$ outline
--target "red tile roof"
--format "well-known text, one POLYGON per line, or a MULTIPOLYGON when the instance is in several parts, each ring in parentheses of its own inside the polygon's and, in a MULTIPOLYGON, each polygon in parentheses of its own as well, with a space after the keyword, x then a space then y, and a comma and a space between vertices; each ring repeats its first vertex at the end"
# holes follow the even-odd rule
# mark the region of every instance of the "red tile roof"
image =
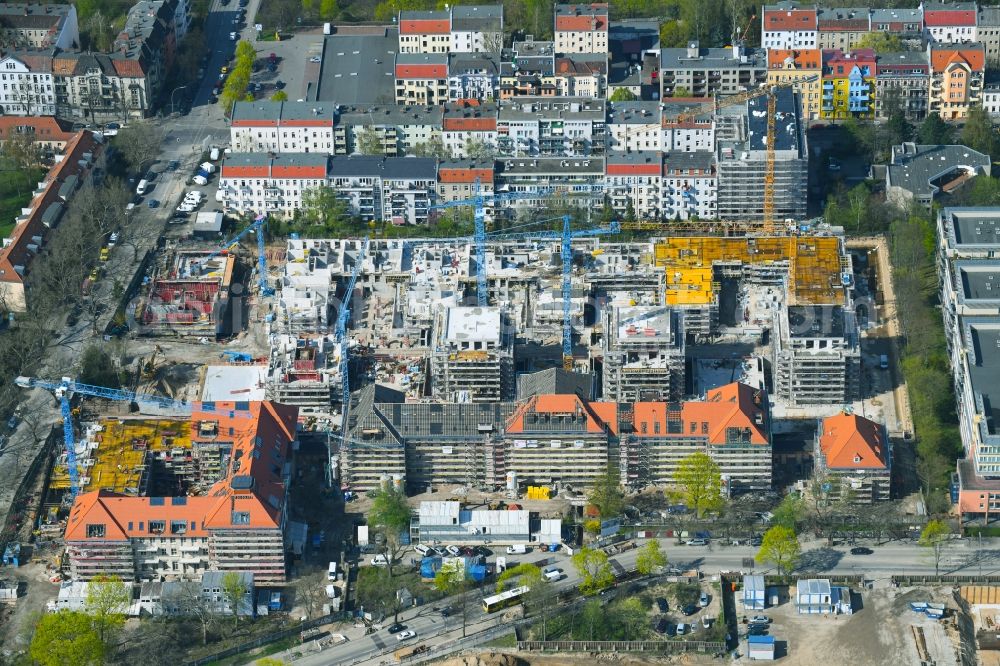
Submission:
POLYGON ((607 164, 606 169, 606 174, 610 176, 615 175, 660 175, 662 168, 661 162, 644 164, 607 164))
POLYGON ((749 432, 751 444, 765 445, 769 443, 764 407, 768 398, 763 392, 741 383, 735 382, 708 392, 704 401, 691 401, 682 403, 679 415, 681 433, 668 434, 668 402, 641 402, 633 405, 633 425, 636 436, 650 436, 705 437, 708 443, 719 445, 727 443, 728 428, 735 428, 749 432))
POLYGON ((137 59, 127 59, 113 58, 112 62, 116 72, 119 76, 135 78, 142 78, 146 75, 143 70, 141 62, 137 59))
POLYGON ((467 118, 443 118, 442 129, 446 131, 495 131, 497 128, 497 121, 496 117, 471 117, 467 118))
POLYGON ((477 177, 482 182, 492 182, 494 176, 493 169, 485 168, 449 168, 443 167, 439 169, 439 183, 474 183, 477 177))
POLYGON ((823 419, 819 443, 829 469, 886 469, 888 457, 884 430, 882 426, 866 418, 853 414, 843 413, 823 419))
POLYGON ((68 142, 75 134, 66 128, 55 118, 50 116, 23 117, 19 116, 0 116, 0 140, 6 140, 13 129, 29 127, 34 130, 33 135, 36 141, 51 142, 68 142))
POLYGON ((400 64, 396 64, 395 71, 396 78, 407 79, 443 79, 448 77, 447 65, 443 64, 416 64, 412 65, 400 64))
POLYGON ((606 32, 608 29, 608 22, 606 12, 604 16, 591 15, 587 14, 579 16, 556 16, 555 30, 565 32, 606 32))
POLYGON ((764 32, 781 31, 815 31, 817 27, 817 13, 814 9, 800 9, 784 10, 772 9, 764 11, 763 24, 764 32))
POLYGON ((617 403, 589 402, 576 395, 554 394, 545 394, 532 397, 519 406, 507 422, 506 433, 517 434, 534 431, 525 418, 528 414, 563 415, 573 415, 583 420, 586 433, 601 434, 607 431, 617 432, 617 403))
POLYGON ((984 72, 985 60, 985 54, 982 46, 974 47, 970 45, 964 45, 960 47, 948 47, 944 48, 936 47, 931 47, 931 71, 938 73, 944 72, 953 64, 965 64, 974 72, 984 72))
POLYGON ((796 49, 792 50, 776 49, 769 49, 767 53, 769 69, 786 69, 786 61, 790 58, 794 65, 793 69, 812 69, 819 70, 822 66, 822 53, 820 49, 796 49))
POLYGON ((271 171, 271 178, 280 178, 303 179, 307 178, 316 179, 322 179, 326 177, 327 171, 325 165, 311 165, 307 166, 301 165, 289 165, 273 164, 271 171))
POLYGON ((223 163, 220 173, 220 178, 269 178, 270 168, 268 165, 257 165, 253 166, 241 165, 229 165, 223 163))
POLYGON ((944 9, 940 10, 924 9, 924 22, 927 27, 971 26, 977 26, 977 14, 976 10, 964 10, 944 9))
POLYGON ((450 21, 446 19, 413 19, 400 21, 400 34, 406 35, 413 34, 450 34, 451 30, 450 21))

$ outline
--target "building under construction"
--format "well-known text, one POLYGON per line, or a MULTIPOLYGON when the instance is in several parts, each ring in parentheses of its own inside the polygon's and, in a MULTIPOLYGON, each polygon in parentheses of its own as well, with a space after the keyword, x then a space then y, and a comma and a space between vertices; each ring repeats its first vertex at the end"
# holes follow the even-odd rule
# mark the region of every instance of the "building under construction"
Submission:
POLYGON ((499 307, 446 307, 439 309, 434 318, 434 347, 431 359, 432 376, 436 394, 439 398, 453 402, 494 402, 511 398, 515 390, 513 370, 513 339, 504 313, 499 307))
POLYGON ((150 282, 143 290, 142 297, 136 313, 136 319, 141 325, 142 334, 153 336, 193 336, 214 338, 222 333, 229 307, 229 291, 236 262, 235 256, 225 253, 213 256, 208 252, 174 250, 163 253, 159 259, 150 282))
POLYGON ((605 399, 620 401, 663 400, 677 400, 683 395, 685 382, 685 343, 684 316, 678 310, 663 306, 611 307, 607 313, 604 338, 603 393, 605 399))

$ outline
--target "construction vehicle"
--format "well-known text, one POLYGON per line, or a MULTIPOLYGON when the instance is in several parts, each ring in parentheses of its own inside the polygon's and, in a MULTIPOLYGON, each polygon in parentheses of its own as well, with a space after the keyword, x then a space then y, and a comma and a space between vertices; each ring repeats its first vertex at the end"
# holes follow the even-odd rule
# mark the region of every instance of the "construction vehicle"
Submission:
POLYGON ((249 363, 253 361, 252 355, 248 353, 226 350, 222 352, 221 357, 231 363, 249 363))
POLYGON ((156 361, 157 355, 162 353, 163 349, 158 345, 156 345, 147 362, 143 366, 142 374, 144 379, 151 379, 155 375, 156 367, 156 361))

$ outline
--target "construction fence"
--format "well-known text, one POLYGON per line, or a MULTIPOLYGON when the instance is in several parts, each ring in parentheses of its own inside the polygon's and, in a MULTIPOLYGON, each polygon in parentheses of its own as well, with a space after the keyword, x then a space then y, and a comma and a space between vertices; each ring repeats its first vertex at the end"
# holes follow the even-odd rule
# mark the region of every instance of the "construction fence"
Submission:
POLYGON ((201 666, 243 653, 263 646, 281 640, 299 635, 305 630, 338 621, 345 621, 350 619, 350 613, 341 611, 296 624, 286 629, 263 636, 253 640, 193 661, 185 662, 185 666, 201 666))
POLYGON ((619 652, 654 652, 664 654, 677 654, 689 652, 697 652, 717 654, 726 651, 726 644, 722 642, 694 641, 517 641, 518 651, 543 651, 604 653, 619 652))

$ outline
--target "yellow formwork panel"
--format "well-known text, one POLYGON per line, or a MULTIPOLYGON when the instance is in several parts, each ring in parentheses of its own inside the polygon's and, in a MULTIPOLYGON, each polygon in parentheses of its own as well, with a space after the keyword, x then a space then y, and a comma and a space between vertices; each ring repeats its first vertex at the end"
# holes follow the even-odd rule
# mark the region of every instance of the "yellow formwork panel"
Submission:
MULTIPOLYGON (((121 420, 107 417, 100 422, 104 429, 95 436, 97 446, 78 458, 80 485, 80 493, 103 489, 120 493, 127 493, 142 486, 147 469, 149 455, 170 455, 175 452, 191 453, 189 422, 173 420, 121 420)), ((49 487, 55 489, 70 489, 67 465, 58 463, 54 468, 49 487)))
POLYGON ((787 262, 789 266, 790 302, 796 304, 843 304, 844 298, 840 274, 845 264, 840 239, 833 237, 815 237, 790 236, 786 237, 674 237, 655 243, 653 261, 655 266, 666 269, 666 303, 674 305, 696 305, 709 303, 714 299, 716 286, 712 282, 713 267, 718 263, 741 264, 768 264, 787 262))

